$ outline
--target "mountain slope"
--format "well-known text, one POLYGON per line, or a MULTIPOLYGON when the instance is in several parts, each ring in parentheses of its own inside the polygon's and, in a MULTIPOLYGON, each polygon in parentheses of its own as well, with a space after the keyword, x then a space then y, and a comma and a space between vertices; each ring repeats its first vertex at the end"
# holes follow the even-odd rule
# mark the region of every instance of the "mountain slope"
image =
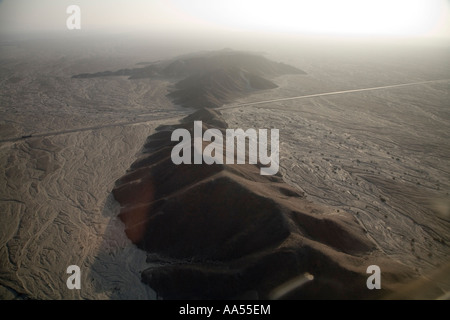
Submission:
POLYGON ((173 98, 175 103, 188 107, 194 108, 205 107, 219 107, 237 97, 254 90, 261 90, 272 89, 278 87, 274 83, 262 77, 235 67, 231 67, 226 69, 218 69, 205 73, 194 75, 178 82, 175 86, 176 90, 168 95, 173 98))
POLYGON ((197 109, 207 107, 218 107, 238 97, 256 90, 264 90, 276 88, 276 84, 265 77, 274 77, 286 74, 305 74, 305 72, 289 65, 272 61, 262 56, 243 52, 227 51, 219 51, 181 57, 171 60, 158 62, 144 67, 132 69, 123 69, 116 71, 107 71, 96 73, 74 75, 73 78, 90 78, 110 76, 127 76, 131 79, 154 78, 161 78, 176 81, 173 91, 169 95, 175 103, 183 106, 197 109))
POLYGON ((193 132, 192 120, 202 120, 205 128, 227 128, 219 112, 209 109, 202 109, 185 118, 180 124, 163 126, 147 139, 142 155, 131 167, 127 174, 117 181, 113 193, 115 198, 121 205, 120 217, 126 227, 126 233, 133 243, 149 253, 148 260, 156 265, 142 272, 142 280, 153 288, 164 299, 227 299, 252 295, 264 299, 270 297, 274 289, 286 282, 308 273, 314 275, 314 280, 289 294, 289 298, 317 298, 346 299, 376 298, 391 292, 397 283, 409 280, 413 274, 408 268, 388 259, 367 236, 363 229, 351 215, 310 202, 294 188, 288 185, 278 176, 260 176, 258 165, 243 164, 239 165, 200 164, 196 165, 174 165, 171 159, 171 149, 177 143, 170 140, 172 131, 177 128, 185 128, 193 132), (374 263, 383 270, 383 290, 368 290, 366 286, 366 268, 374 263))

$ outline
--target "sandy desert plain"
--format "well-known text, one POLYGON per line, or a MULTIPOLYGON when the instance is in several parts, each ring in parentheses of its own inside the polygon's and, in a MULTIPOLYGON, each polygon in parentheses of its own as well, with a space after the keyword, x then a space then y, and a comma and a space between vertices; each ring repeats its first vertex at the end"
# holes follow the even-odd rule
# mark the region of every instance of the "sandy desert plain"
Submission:
MULTIPOLYGON (((129 79, 125 76, 84 79, 71 79, 74 74, 136 67, 138 62, 159 60, 196 50, 192 48, 155 50, 152 46, 131 48, 111 40, 82 46, 42 41, 14 41, 0 43, 0 299, 156 299, 156 293, 141 281, 140 272, 147 268, 146 253, 132 244, 125 234, 123 224, 117 216, 120 209, 111 192, 115 183, 137 158, 146 139, 159 125, 174 123, 193 111, 173 104, 168 97, 172 83, 163 79, 129 79), (81 290, 68 290, 66 267, 74 264, 81 267, 81 290)), ((280 171, 285 182, 306 195, 307 199, 352 215, 381 252, 427 278, 449 264, 450 247, 450 48, 434 47, 340 46, 336 44, 269 46, 265 54, 271 60, 283 62, 303 70, 308 74, 286 75, 271 79, 279 88, 249 94, 219 108, 230 128, 276 128, 280 130, 280 171), (409 84, 404 86, 304 97, 309 95, 394 85, 409 84), (300 97, 292 100, 271 101, 290 97, 300 97)), ((435 279, 442 295, 450 290, 449 269, 435 279)), ((222 49, 205 45, 201 49, 222 49)))

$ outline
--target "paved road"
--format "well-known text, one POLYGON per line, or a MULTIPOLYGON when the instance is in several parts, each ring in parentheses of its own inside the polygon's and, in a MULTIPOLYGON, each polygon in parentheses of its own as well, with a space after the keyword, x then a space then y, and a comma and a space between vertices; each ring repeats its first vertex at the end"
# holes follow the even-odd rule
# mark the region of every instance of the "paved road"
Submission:
MULTIPOLYGON (((32 135, 5 139, 0 139, 0 143, 9 142, 13 142, 21 140, 24 140, 32 138, 41 137, 53 136, 71 133, 78 132, 94 130, 111 127, 132 125, 141 123, 145 123, 157 120, 161 120, 177 118, 181 117, 184 115, 188 115, 190 112, 187 111, 186 114, 182 113, 175 115, 164 116, 156 117, 152 117, 151 119, 133 120, 134 121, 117 122, 108 124, 79 128, 57 131, 41 133, 33 133, 32 135)), ((137 118, 142 115, 136 115, 137 118)))
POLYGON ((450 81, 450 79, 443 79, 439 80, 433 80, 417 82, 384 86, 375 87, 358 89, 339 91, 330 92, 314 94, 299 96, 284 98, 275 99, 262 101, 251 102, 234 105, 225 106, 217 109, 220 110, 231 109, 240 107, 245 106, 251 106, 269 103, 276 102, 294 100, 317 97, 335 95, 358 92, 369 91, 402 87, 418 85, 432 83, 450 81))
MULTIPOLYGON (((275 99, 262 101, 251 102, 226 106, 216 109, 218 110, 231 109, 246 106, 251 106, 275 102, 285 101, 309 98, 342 94, 369 91, 402 87, 433 83, 450 81, 450 79, 443 79, 439 80, 433 80, 384 86, 349 90, 329 92, 292 97, 275 99)), ((109 127, 130 125, 149 122, 155 120, 159 120, 177 118, 184 115, 180 113, 179 115, 175 115, 159 117, 154 117, 151 119, 136 120, 124 122, 119 122, 90 127, 78 128, 66 130, 42 133, 38 133, 27 136, 5 139, 0 139, 0 143, 9 142, 13 142, 30 138, 52 136, 70 133, 100 129, 109 127)), ((149 115, 148 113, 143 115, 136 115, 136 117, 149 115)), ((190 112, 186 111, 186 115, 190 112)))

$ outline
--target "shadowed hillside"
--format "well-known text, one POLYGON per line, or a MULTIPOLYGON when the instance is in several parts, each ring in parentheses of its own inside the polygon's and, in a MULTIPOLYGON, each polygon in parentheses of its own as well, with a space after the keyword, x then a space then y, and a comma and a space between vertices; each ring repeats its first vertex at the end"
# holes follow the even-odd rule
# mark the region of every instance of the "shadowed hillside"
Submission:
POLYGON ((179 57, 173 60, 158 62, 144 67, 132 69, 123 69, 116 71, 107 71, 96 73, 89 73, 74 75, 73 78, 89 78, 113 76, 127 76, 131 79, 140 79, 144 78, 165 79, 177 81, 174 86, 174 90, 169 95, 175 103, 185 107, 195 108, 208 107, 219 107, 246 93, 256 90, 274 89, 277 85, 264 77, 270 78, 286 74, 305 74, 305 72, 294 67, 281 63, 271 61, 262 56, 248 53, 231 51, 219 51, 179 57))
POLYGON ((274 83, 258 75, 244 71, 235 67, 225 69, 217 69, 210 72, 194 75, 178 82, 175 87, 177 89, 168 95, 174 98, 174 102, 187 107, 198 108, 198 106, 219 107, 240 95, 247 93, 253 90, 257 90, 272 89, 278 87, 274 83))
POLYGON ((120 219, 125 223, 127 236, 139 247, 149 253, 149 260, 156 265, 142 272, 142 280, 153 288, 164 299, 216 299, 246 297, 268 298, 274 288, 307 272, 314 276, 314 280, 289 294, 288 298, 374 298, 390 292, 396 282, 409 280, 412 274, 407 268, 392 261, 383 255, 367 237, 365 231, 351 215, 312 203, 278 176, 260 176, 258 165, 174 165, 170 157, 172 148, 177 142, 170 141, 171 133, 175 128, 182 127, 193 133, 192 119, 203 120, 204 129, 212 127, 225 129, 226 125, 217 111, 202 109, 187 117, 178 125, 160 127, 158 132, 148 138, 140 157, 116 184, 112 194, 121 205, 120 219), (368 290, 366 286, 366 268, 372 264, 378 264, 383 271, 383 290, 368 290))

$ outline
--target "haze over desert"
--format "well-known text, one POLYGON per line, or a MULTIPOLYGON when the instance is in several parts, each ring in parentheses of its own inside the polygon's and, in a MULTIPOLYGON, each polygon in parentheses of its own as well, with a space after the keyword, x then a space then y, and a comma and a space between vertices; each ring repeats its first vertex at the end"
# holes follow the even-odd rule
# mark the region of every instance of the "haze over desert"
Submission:
POLYGON ((149 32, 87 32, 82 28, 58 33, 1 34, 0 44, 0 298, 4 300, 41 299, 45 300, 162 299, 448 299, 450 290, 450 48, 446 42, 355 37, 347 39, 337 37, 221 29, 203 33, 149 32), (236 158, 238 143, 228 150, 227 132, 254 129, 254 141, 248 141, 243 163, 236 158), (80 290, 67 288, 67 267, 73 265, 81 267, 80 290), (367 287, 368 267, 375 265, 381 269, 381 290, 367 287))

